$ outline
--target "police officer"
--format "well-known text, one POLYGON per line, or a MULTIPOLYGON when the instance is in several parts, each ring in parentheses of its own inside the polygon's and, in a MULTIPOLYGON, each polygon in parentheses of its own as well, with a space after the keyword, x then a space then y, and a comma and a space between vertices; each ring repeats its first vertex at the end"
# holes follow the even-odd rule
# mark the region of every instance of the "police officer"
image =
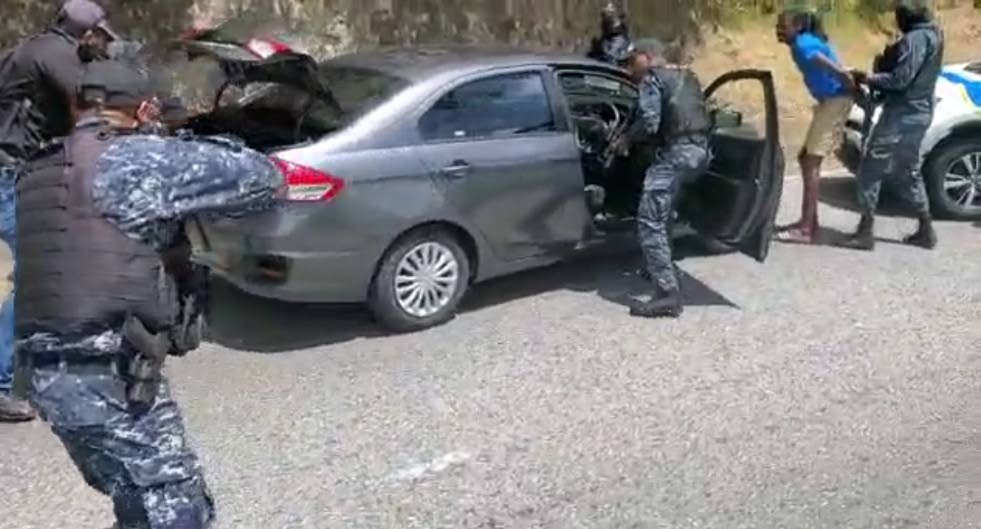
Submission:
MULTIPOLYGON (((106 12, 92 0, 70 0, 64 3, 55 22, 50 28, 20 44, 0 61, 0 235, 13 251, 15 246, 16 218, 14 183, 18 169, 26 158, 33 155, 42 143, 67 134, 73 122, 71 101, 74 97, 83 61, 103 54, 102 48, 116 37, 108 23, 106 12)), ((31 420, 35 415, 26 402, 12 396, 14 353, 14 295, 12 291, 0 310, 0 421, 31 420)))
POLYGON ((846 246, 864 250, 874 250, 874 217, 883 180, 892 181, 912 208, 919 221, 918 231, 904 239, 905 243, 932 250, 938 242, 932 223, 928 200, 920 168, 921 164, 920 151, 922 140, 933 118, 935 86, 943 64, 944 39, 940 28, 933 22, 925 0, 902 0, 896 3, 895 12, 896 22, 903 35, 889 54, 895 58, 884 70, 870 75, 861 71, 853 71, 856 81, 883 95, 884 101, 882 112, 869 140, 857 175, 859 204, 862 210, 862 216, 856 232, 844 242, 846 246))
POLYGON ((690 69, 668 64, 664 57, 665 48, 658 40, 646 39, 638 42, 626 65, 640 90, 636 116, 623 141, 653 145, 656 159, 646 173, 637 216, 640 243, 649 274, 655 284, 655 296, 648 301, 638 302, 631 307, 631 314, 643 317, 679 317, 682 312, 679 283, 672 257, 670 242, 670 226, 679 186, 704 174, 710 160, 709 139, 711 124, 700 82, 690 69))
POLYGON ((213 501, 197 459, 187 443, 181 414, 158 367, 175 344, 165 339, 177 319, 177 286, 167 270, 173 268, 154 247, 132 238, 98 214, 93 204, 93 184, 98 176, 96 161, 117 141, 133 133, 154 112, 145 103, 152 93, 145 77, 119 61, 95 61, 85 68, 77 101, 81 119, 62 144, 48 146, 27 167, 16 188, 20 197, 31 196, 31 209, 20 211, 17 246, 21 262, 16 271, 18 348, 32 367, 30 400, 65 446, 88 484, 112 499, 119 528, 196 529, 208 527, 214 517, 213 501))
POLYGON ((587 57, 615 65, 622 66, 633 48, 628 29, 625 16, 622 11, 612 1, 601 10, 601 36, 593 39, 587 57))

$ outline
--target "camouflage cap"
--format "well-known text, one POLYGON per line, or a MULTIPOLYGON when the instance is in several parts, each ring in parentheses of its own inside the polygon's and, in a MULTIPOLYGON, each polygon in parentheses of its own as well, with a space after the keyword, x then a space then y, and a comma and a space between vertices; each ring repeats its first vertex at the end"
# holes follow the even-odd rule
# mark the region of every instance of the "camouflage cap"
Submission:
POLYGON ((667 49, 664 43, 658 39, 654 38, 643 38, 634 41, 632 50, 631 51, 635 53, 644 53, 657 56, 663 56, 667 49))
POLYGON ((126 62, 115 60, 98 60, 86 65, 79 86, 79 96, 84 101, 100 100, 106 107, 136 108, 141 103, 151 98, 155 95, 149 79, 138 70, 126 62))

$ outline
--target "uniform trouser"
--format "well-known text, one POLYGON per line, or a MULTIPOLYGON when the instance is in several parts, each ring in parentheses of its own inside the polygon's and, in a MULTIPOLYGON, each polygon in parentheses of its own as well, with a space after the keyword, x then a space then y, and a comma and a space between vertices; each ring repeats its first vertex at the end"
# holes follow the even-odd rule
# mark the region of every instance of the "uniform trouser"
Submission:
POLYGON ((929 214, 929 204, 921 170, 920 150, 923 139, 932 119, 932 114, 921 112, 907 112, 897 109, 885 108, 869 139, 857 176, 859 204, 864 215, 873 216, 878 206, 881 187, 884 181, 893 187, 903 198, 916 216, 929 214))
POLYGON ((65 446, 71 458, 89 485, 112 498, 120 529, 201 529, 209 527, 214 517, 214 505, 196 456, 187 443, 180 410, 172 399, 166 379, 161 382, 155 400, 147 410, 135 411, 126 402, 126 381, 107 368, 102 372, 76 369, 57 364, 53 366, 35 368, 32 378, 31 402, 65 446))
POLYGON ((679 284, 673 261, 670 243, 670 226, 677 195, 682 183, 695 180, 706 170, 711 157, 705 144, 684 142, 666 146, 659 150, 652 165, 647 171, 644 182, 637 216, 640 245, 646 262, 647 269, 660 294, 673 293, 679 291, 679 284))
MULTIPOLYGON (((11 290, 0 307, 0 394, 8 394, 12 389, 14 370, 14 295, 13 284, 11 284, 11 290)), ((16 240, 16 207, 15 168, 7 165, 0 165, 0 238, 9 247, 15 262, 16 240)))

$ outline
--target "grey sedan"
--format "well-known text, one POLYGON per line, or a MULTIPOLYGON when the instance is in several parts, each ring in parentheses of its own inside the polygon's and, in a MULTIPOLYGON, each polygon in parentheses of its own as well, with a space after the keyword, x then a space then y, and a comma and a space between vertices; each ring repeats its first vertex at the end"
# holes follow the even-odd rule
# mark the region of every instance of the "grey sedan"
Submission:
MULTIPOLYGON (((226 77, 210 113, 196 117, 190 126, 203 133, 232 132, 270 155, 288 178, 289 190, 281 208, 261 217, 194 226, 191 233, 198 257, 244 291, 260 296, 295 302, 366 302, 380 322, 393 331, 413 331, 450 320, 469 287, 474 283, 556 262, 630 227, 649 154, 644 148, 612 156, 607 142, 625 124, 636 98, 636 88, 621 70, 581 57, 490 48, 404 49, 347 55, 319 63, 276 42, 254 41, 237 46, 207 35, 182 43, 189 55, 213 59, 226 77)), ((784 165, 777 127, 777 103, 769 71, 732 71, 707 87, 708 97, 736 82, 756 87, 765 111, 758 126, 748 125, 737 110, 720 106, 714 110, 718 125, 713 138, 715 158, 708 175, 686 188, 680 209, 693 228, 761 261, 766 258, 782 189, 784 165)))

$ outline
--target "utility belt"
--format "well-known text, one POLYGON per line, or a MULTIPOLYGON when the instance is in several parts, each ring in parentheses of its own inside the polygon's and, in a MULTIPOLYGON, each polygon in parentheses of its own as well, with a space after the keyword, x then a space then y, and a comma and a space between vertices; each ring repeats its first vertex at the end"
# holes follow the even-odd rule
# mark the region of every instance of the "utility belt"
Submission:
POLYGON ((88 355, 69 352, 40 352, 29 354, 26 359, 30 369, 57 369, 77 375, 98 375, 121 376, 126 382, 127 401, 131 404, 143 407, 151 406, 155 400, 162 378, 163 365, 168 356, 182 356, 199 346, 204 332, 204 313, 194 306, 194 296, 189 296, 182 301, 181 318, 177 325, 154 332, 147 328, 141 319, 132 315, 126 317, 121 330, 122 338, 132 350, 132 354, 88 355))
POLYGON ((129 358, 122 355, 86 355, 46 352, 31 354, 29 358, 32 369, 57 369, 69 373, 79 375, 119 375, 125 373, 129 358))

